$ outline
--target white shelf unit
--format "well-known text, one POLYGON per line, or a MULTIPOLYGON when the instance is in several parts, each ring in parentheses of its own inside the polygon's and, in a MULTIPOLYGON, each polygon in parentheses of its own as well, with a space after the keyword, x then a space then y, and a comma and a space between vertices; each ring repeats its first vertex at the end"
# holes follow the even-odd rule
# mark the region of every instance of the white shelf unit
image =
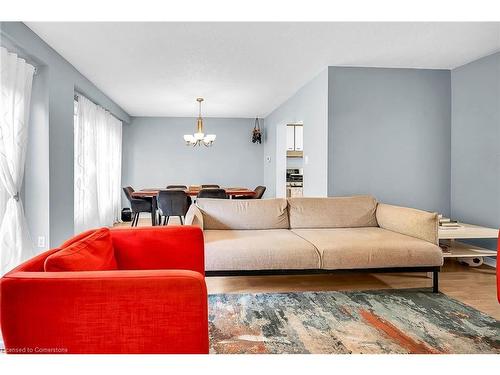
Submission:
POLYGON ((445 245, 449 252, 443 252, 443 258, 456 258, 479 257, 486 257, 484 256, 497 257, 497 252, 493 250, 486 249, 454 240, 441 240, 439 245, 445 245))
POLYGON ((446 228, 440 227, 438 233, 440 245, 446 245, 448 251, 443 253, 443 258, 459 258, 482 257, 497 257, 497 251, 483 248, 465 243, 457 240, 462 239, 497 239, 499 233, 498 229, 488 228, 470 224, 460 223, 458 228, 446 228))
POLYGON ((439 239, 475 239, 494 238, 498 238, 499 230, 491 228, 483 227, 475 225, 462 223, 458 223, 459 227, 457 228, 447 228, 439 227, 438 233, 439 239))

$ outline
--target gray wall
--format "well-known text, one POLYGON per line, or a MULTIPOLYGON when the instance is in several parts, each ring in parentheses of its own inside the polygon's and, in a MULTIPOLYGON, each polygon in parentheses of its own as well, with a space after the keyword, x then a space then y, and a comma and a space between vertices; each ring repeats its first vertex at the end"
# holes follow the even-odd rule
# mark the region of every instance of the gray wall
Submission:
POLYGON ((372 194, 381 202, 402 205, 449 214, 450 204, 450 71, 441 70, 360 68, 329 67, 329 126, 328 195, 333 196, 360 194, 372 194))
POLYGON ((133 117, 130 125, 123 126, 123 163, 122 186, 130 185, 136 189, 148 187, 164 187, 169 184, 207 184, 214 183, 223 186, 239 186, 253 188, 263 183, 263 145, 251 143, 251 135, 255 119, 233 118, 204 118, 204 128, 207 133, 213 133, 218 135, 213 147, 187 147, 183 140, 183 134, 192 134, 195 130, 196 118, 148 117, 133 117))
MULTIPOLYGON (((453 70, 451 74, 452 101, 451 160, 451 208, 452 216, 463 221, 496 228, 500 228, 500 53, 496 53, 453 70)), ((482 244, 495 249, 495 240, 482 244)))
POLYGON ((28 133, 28 144, 26 156, 25 172, 23 184, 23 189, 24 193, 23 197, 24 207, 29 231, 37 252, 49 249, 49 235, 50 231, 49 220, 50 201, 49 198, 50 193, 48 177, 50 173, 49 156, 49 123, 48 119, 49 109, 48 83, 49 75, 47 67, 37 66, 37 72, 33 79, 31 99, 31 109, 28 133), (43 241, 38 247, 38 237, 44 237, 43 241))
POLYGON ((128 114, 106 96, 94 85, 58 54, 24 24, 20 22, 0 22, 1 43, 6 46, 13 45, 25 55, 33 60, 40 62, 40 66, 47 70, 47 75, 49 137, 39 141, 49 142, 49 147, 41 145, 40 149, 49 150, 50 171, 43 171, 46 175, 41 178, 45 183, 44 189, 49 189, 50 195, 49 217, 51 246, 56 246, 73 234, 74 230, 73 157, 74 146, 73 135, 73 98, 75 89, 93 101, 109 110, 118 117, 126 122, 130 121, 128 114))
POLYGON ((328 70, 327 68, 300 89, 290 98, 271 113, 265 119, 265 156, 271 159, 266 161, 264 167, 264 180, 267 187, 266 196, 271 197, 276 196, 276 177, 277 170, 284 174, 286 167, 286 140, 284 128, 288 123, 304 122, 304 159, 308 161, 304 163, 304 196, 327 196, 327 190, 328 134, 328 70), (280 126, 283 131, 279 131, 280 126))

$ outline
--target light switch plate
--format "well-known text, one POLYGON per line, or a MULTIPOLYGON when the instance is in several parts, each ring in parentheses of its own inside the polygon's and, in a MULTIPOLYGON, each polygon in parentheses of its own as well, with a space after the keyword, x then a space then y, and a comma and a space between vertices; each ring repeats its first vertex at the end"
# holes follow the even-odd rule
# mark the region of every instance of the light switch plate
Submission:
POLYGON ((45 246, 45 236, 38 236, 37 245, 40 248, 44 248, 45 246))

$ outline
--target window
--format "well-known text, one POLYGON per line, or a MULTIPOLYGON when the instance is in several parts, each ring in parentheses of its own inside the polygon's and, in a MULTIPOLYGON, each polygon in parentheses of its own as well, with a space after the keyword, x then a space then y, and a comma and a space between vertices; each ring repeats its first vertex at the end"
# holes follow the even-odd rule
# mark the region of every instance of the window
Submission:
POLYGON ((111 226, 119 220, 121 207, 121 171, 122 137, 122 122, 107 111, 79 94, 75 102, 74 131, 74 215, 75 232, 79 233, 88 229, 103 226, 111 226))

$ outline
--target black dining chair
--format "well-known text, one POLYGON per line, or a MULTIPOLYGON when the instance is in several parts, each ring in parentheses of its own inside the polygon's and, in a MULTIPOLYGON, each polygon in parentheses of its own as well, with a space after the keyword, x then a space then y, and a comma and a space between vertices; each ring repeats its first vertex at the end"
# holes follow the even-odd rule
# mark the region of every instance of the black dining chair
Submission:
POLYGON ((252 196, 238 196, 232 198, 234 199, 262 199, 263 195, 266 190, 266 187, 264 186, 257 186, 254 190, 254 191, 256 194, 252 196))
POLYGON ((163 190, 159 192, 157 196, 157 200, 158 208, 160 212, 160 220, 159 224, 161 225, 161 216, 164 216, 163 225, 167 225, 169 221, 170 216, 178 216, 182 225, 184 224, 183 218, 186 214, 192 201, 190 197, 184 191, 171 189, 172 190, 163 190))
POLYGON ((220 188, 220 186, 215 184, 209 184, 203 185, 202 183, 201 187, 202 189, 209 188, 220 188))
POLYGON ((203 189, 203 188, 197 193, 197 198, 209 198, 224 199, 228 199, 229 197, 224 189, 216 188, 209 188, 203 189))
POLYGON ((187 186, 183 185, 169 185, 165 188, 168 189, 178 189, 187 190, 187 186))
POLYGON ((135 191, 132 187, 128 186, 127 187, 123 187, 123 191, 131 206, 131 210, 133 214, 133 218, 131 224, 132 227, 137 226, 140 212, 145 212, 153 214, 152 199, 140 198, 133 198, 131 194, 135 191))

